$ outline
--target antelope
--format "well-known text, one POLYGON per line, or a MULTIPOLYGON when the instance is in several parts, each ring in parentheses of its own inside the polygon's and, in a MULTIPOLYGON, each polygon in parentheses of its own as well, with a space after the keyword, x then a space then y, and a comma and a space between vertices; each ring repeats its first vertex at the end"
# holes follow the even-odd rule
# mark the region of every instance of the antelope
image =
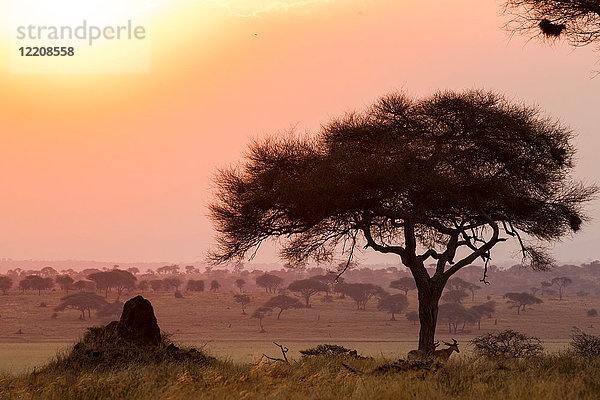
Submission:
POLYGON ((433 356, 434 360, 439 361, 447 361, 451 355, 453 351, 460 353, 459 349, 458 348, 458 344, 456 340, 452 338, 453 342, 454 343, 443 342, 448 348, 440 350, 436 350, 433 352, 433 356))
POLYGON ((418 350, 412 350, 408 352, 407 359, 409 361, 424 361, 430 359, 436 348, 440 346, 439 341, 434 342, 434 348, 431 350, 424 350, 426 349, 418 350))

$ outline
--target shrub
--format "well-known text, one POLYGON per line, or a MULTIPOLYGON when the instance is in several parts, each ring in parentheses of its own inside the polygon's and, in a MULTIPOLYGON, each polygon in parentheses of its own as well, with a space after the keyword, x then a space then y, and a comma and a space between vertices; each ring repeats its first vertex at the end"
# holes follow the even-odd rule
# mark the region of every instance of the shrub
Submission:
POLYGON ((586 357, 600 356, 600 336, 598 336, 587 334, 580 330, 575 327, 572 339, 571 344, 570 344, 574 351, 579 355, 586 357))
POLYGON ((309 349, 303 350, 299 350, 303 357, 316 356, 325 356, 329 357, 340 356, 344 357, 347 356, 352 356, 357 357, 357 351, 348 349, 342 346, 330 344, 321 344, 317 346, 309 349))
POLYGON ((176 292, 175 290, 174 297, 179 299, 184 298, 183 294, 178 290, 176 292))
POLYGON ((586 314, 587 314, 588 317, 595 317, 599 314, 598 313, 596 309, 589 309, 586 314))
POLYGON ((491 333, 474 338, 471 342, 474 346, 476 355, 494 358, 500 357, 515 358, 523 358, 541 355, 543 348, 539 338, 531 336, 527 336, 524 334, 510 329, 497 333, 491 333))

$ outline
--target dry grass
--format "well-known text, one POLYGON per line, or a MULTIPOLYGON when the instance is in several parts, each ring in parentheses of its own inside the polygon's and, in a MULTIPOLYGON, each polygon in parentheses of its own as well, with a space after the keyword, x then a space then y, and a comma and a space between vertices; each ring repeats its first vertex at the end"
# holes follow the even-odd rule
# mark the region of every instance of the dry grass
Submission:
POLYGON ((452 359, 446 366, 434 372, 413 371, 398 373, 376 374, 372 370, 389 361, 382 359, 348 359, 313 357, 288 364, 282 362, 250 364, 217 361, 201 367, 192 363, 162 363, 155 365, 130 365, 107 372, 46 370, 16 377, 0 377, 0 399, 87 399, 100 398, 123 399, 187 399, 196 398, 219 399, 239 398, 244 399, 304 399, 308 398, 329 399, 406 399, 410 398, 443 399, 596 399, 600 397, 600 385, 597 380, 600 369, 600 359, 588 360, 565 353, 544 356, 527 360, 491 361, 463 358, 452 359), (342 361, 365 373, 354 373, 343 367, 342 361))

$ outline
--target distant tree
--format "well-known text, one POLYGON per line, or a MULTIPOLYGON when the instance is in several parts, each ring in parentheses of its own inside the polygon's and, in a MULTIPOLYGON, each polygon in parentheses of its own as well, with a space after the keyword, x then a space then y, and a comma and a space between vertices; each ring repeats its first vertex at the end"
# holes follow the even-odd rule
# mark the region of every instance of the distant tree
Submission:
POLYGON ((508 303, 511 304, 511 308, 517 308, 517 314, 521 314, 520 313, 521 308, 524 312, 526 306, 535 304, 539 304, 543 302, 542 300, 526 292, 518 293, 511 292, 506 294, 502 297, 508 299, 508 303))
POLYGON ((587 297, 589 296, 589 292, 583 291, 578 291, 576 294, 577 297, 587 297))
POLYGON ((394 295, 388 295, 381 298, 378 303, 378 310, 382 311, 386 311, 391 314, 391 320, 395 322, 395 314, 401 313, 406 309, 408 305, 408 301, 406 296, 402 294, 396 294, 394 295))
POLYGON ((29 275, 24 278, 20 283, 20 287, 24 289, 28 289, 37 290, 39 295, 41 295, 41 291, 44 290, 50 289, 54 286, 54 282, 52 278, 43 278, 37 275, 29 275))
POLYGON ((164 274, 162 275, 171 274, 178 274, 179 272, 179 266, 174 264, 173 265, 169 265, 157 268, 156 272, 159 274, 164 274))
POLYGON ((272 309, 279 309, 277 316, 278 321, 282 312, 285 310, 293 308, 302 308, 302 303, 296 298, 291 297, 286 295, 280 295, 273 297, 266 302, 263 306, 272 309))
POLYGON ((339 283, 343 283, 344 282, 344 278, 342 277, 338 277, 338 273, 326 273, 328 274, 312 276, 310 279, 313 279, 323 283, 327 285, 328 287, 327 294, 334 292, 335 285, 339 283))
POLYGON ((58 271, 55 269, 51 267, 45 267, 40 270, 40 275, 43 277, 53 277, 57 275, 58 275, 58 271))
POLYGON ((266 332, 264 329, 263 324, 263 320, 267 314, 271 312, 272 310, 267 307, 262 306, 258 308, 252 313, 251 318, 260 320, 259 321, 260 331, 260 333, 264 333, 266 332))
POLYGON ((0 290, 2 290, 4 296, 8 294, 8 290, 12 287, 13 282, 11 278, 7 276, 0 276, 0 290))
POLYGON ((336 287, 338 291, 351 298, 355 301, 357 306, 357 310, 363 309, 364 310, 366 309, 366 305, 369 300, 374 297, 381 298, 388 294, 381 287, 373 284, 365 283, 344 283, 336 287))
POLYGON ((472 306, 469 310, 477 317, 478 329, 479 331, 481 328, 481 319, 484 317, 491 318, 491 317, 495 311, 495 301, 489 301, 482 304, 472 306))
POLYGON ((551 289, 552 285, 554 285, 550 282, 544 281, 540 283, 541 287, 541 296, 545 295, 543 294, 548 294, 552 295, 555 294, 555 291, 551 289))
POLYGON ((598 43, 600 39, 600 6, 596 0, 506 0, 505 12, 513 18, 508 25, 509 30, 517 32, 538 32, 543 36, 550 38, 564 38, 572 45, 576 47, 598 43))
POLYGON ((188 280, 186 288, 187 291, 193 291, 200 292, 204 291, 205 286, 205 282, 202 280, 188 280))
POLYGON ((413 277, 404 277, 397 280, 392 281, 390 284, 390 288, 391 288, 404 291, 405 296, 407 296, 408 292, 409 291, 414 290, 417 288, 413 277))
POLYGON ((532 295, 535 296, 538 291, 540 291, 540 288, 535 287, 531 287, 530 290, 532 295))
POLYGON ((256 278, 256 282, 257 286, 264 288, 266 293, 274 293, 279 286, 283 283, 283 279, 276 275, 266 273, 257 277, 256 278))
POLYGON ((248 295, 242 294, 234 294, 234 301, 241 304, 242 312, 243 315, 246 315, 245 309, 246 305, 250 303, 251 301, 250 297, 248 295))
POLYGON ((148 280, 142 280, 138 282, 137 287, 139 290, 143 292, 148 290, 150 286, 148 280))
POLYGON ((216 280, 213 280, 211 283, 210 290, 215 292, 221 287, 220 283, 216 280))
POLYGON ((295 280, 288 286, 288 290, 295 293, 300 297, 304 299, 306 308, 310 308, 310 297, 317 293, 322 292, 328 292, 328 286, 324 283, 317 280, 311 279, 295 280))
POLYGON ((80 319, 85 320, 85 311, 89 312, 87 317, 91 317, 91 309, 99 309, 108 304, 102 297, 92 293, 80 292, 82 293, 74 293, 61 298, 61 303, 54 310, 58 312, 70 308, 79 310, 81 313, 80 319))
POLYGON ((68 290, 73 286, 74 280, 71 276, 67 275, 60 275, 55 278, 56 283, 61 287, 62 291, 63 289, 68 295, 68 290))
POLYGON ((131 267, 126 270, 133 275, 136 275, 140 273, 140 272, 139 268, 135 267, 131 267))
POLYGON ((178 291, 180 286, 181 286, 182 282, 179 278, 174 277, 172 278, 164 278, 163 281, 163 286, 162 286, 164 290, 168 290, 172 289, 176 291, 178 291))
POLYGON ((467 293, 464 290, 460 289, 451 289, 453 290, 446 291, 446 293, 441 297, 442 301, 449 303, 462 303, 463 300, 469 297, 467 293))
POLYGON ((363 112, 350 114, 323 126, 319 134, 268 139, 251 146, 242 166, 222 170, 216 179, 217 194, 209 209, 217 232, 217 246, 211 254, 212 261, 222 263, 238 260, 254 252, 264 242, 274 238, 280 246, 282 258, 291 263, 307 261, 328 262, 341 255, 351 260, 357 247, 367 247, 382 253, 396 255, 411 272, 417 284, 420 320, 419 349, 433 350, 439 301, 446 283, 455 273, 479 259, 488 263, 492 247, 513 237, 521 247, 523 258, 533 269, 548 269, 555 261, 536 242, 552 242, 579 230, 586 217, 582 206, 594 197, 599 189, 573 181, 574 151, 571 129, 542 115, 538 109, 513 103, 504 97, 490 92, 469 90, 461 93, 446 91, 420 100, 398 93, 384 97, 363 112), (430 262, 436 263, 433 270, 426 270, 430 262))
POLYGON ((419 315, 416 311, 412 311, 406 314, 406 316, 407 320, 413 322, 413 326, 414 324, 415 326, 416 322, 419 322, 419 315))
POLYGON ((557 277, 552 279, 551 283, 554 285, 558 286, 559 290, 559 300, 561 300, 562 302, 563 296, 563 289, 568 286, 572 283, 571 279, 567 277, 557 277))
POLYGON ((19 281, 19 287, 23 293, 26 289, 27 290, 31 289, 31 281, 27 279, 21 279, 23 280, 19 281))
POLYGON ((114 269, 112 270, 99 272, 90 274, 87 278, 92 281, 95 282, 97 289, 105 291, 105 297, 107 297, 110 290, 114 288, 120 297, 124 289, 130 289, 135 287, 135 283, 137 279, 134 275, 127 271, 118 269, 114 269))
POLYGON ((236 280, 235 283, 238 288, 241 293, 242 291, 242 289, 246 282, 242 279, 240 278, 236 280))
POLYGON ((154 292, 163 290, 164 283, 163 280, 159 279, 154 279, 149 281, 150 286, 154 292))
POLYGON ((124 304, 117 300, 112 303, 108 303, 98 309, 97 314, 98 317, 109 319, 117 319, 121 316, 123 309, 124 304))
POLYGON ((593 309, 589 309, 586 313, 587 316, 590 317, 596 317, 598 314, 597 310, 592 308, 593 309))
POLYGON ((474 301, 474 297, 475 291, 482 289, 480 286, 464 280, 458 277, 450 278, 446 286, 452 288, 455 290, 465 290, 471 292, 471 300, 474 301))
POLYGON ((186 274, 195 274, 199 272, 199 271, 196 267, 192 265, 189 265, 185 267, 186 274))
POLYGON ((465 307, 458 303, 454 302, 441 304, 439 308, 439 315, 440 321, 448 323, 448 333, 457 333, 458 326, 462 324, 462 329, 463 333, 467 323, 476 323, 480 317, 474 312, 465 308, 465 307))

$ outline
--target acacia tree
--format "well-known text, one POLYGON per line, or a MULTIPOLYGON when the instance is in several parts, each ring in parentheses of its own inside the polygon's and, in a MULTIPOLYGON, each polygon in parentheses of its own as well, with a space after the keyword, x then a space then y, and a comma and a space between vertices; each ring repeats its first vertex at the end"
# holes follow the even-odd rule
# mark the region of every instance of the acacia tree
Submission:
POLYGON ((392 281, 390 284, 390 288, 396 289, 404 291, 404 295, 407 296, 408 292, 408 291, 416 289, 416 285, 414 279, 410 277, 404 277, 397 280, 392 281))
POLYGON ((62 311, 69 308, 80 310, 81 314, 80 319, 85 320, 85 312, 87 309, 88 317, 91 317, 91 309, 100 309, 108 304, 102 297, 92 293, 80 292, 82 293, 75 293, 61 298, 61 302, 55 309, 55 311, 62 311))
POLYGON ((301 280, 297 280, 292 282, 287 288, 291 291, 297 293, 297 295, 305 300, 305 307, 310 309, 310 297, 317 293, 322 292, 327 292, 329 288, 326 284, 317 280, 313 279, 305 279, 301 280))
POLYGON ((277 316, 278 321, 282 312, 285 310, 293 308, 302 308, 302 305, 298 299, 285 295, 278 295, 273 297, 266 302, 263 306, 271 309, 275 309, 275 308, 279 309, 277 316))
POLYGON ((236 285, 240 291, 241 293, 244 286, 246 282, 242 279, 240 278, 235 281, 235 283, 236 285))
POLYGON ((63 290, 68 294, 69 289, 71 288, 74 282, 74 280, 71 276, 64 274, 65 275, 60 275, 55 278, 56 283, 60 286, 62 290, 63 290))
POLYGON ((396 294, 394 295, 389 295, 382 297, 379 301, 378 306, 378 310, 383 311, 388 311, 391 315, 391 320, 395 322, 395 314, 398 314, 402 312, 406 309, 408 305, 408 301, 406 296, 402 294, 396 294))
POLYGON ((524 312, 527 305, 539 304, 543 302, 542 300, 526 292, 519 293, 511 292, 506 294, 502 297, 508 299, 508 303, 510 303, 512 308, 517 308, 517 314, 521 314, 520 313, 521 308, 524 312))
POLYGON ((572 283, 571 279, 567 277, 556 277, 551 280, 551 284, 553 285, 557 285, 559 289, 559 300, 561 300, 562 302, 563 296, 563 288, 567 287, 568 286, 572 283))
POLYGON ((453 290, 446 291, 441 298, 444 302, 451 303, 456 303, 461 304, 463 300, 469 297, 467 293, 464 290, 460 289, 451 289, 453 290))
POLYGON ((270 293, 274 293, 277 288, 283 283, 283 279, 276 275, 266 273, 255 278, 256 284, 260 287, 265 288, 265 292, 270 293))
POLYGON ((248 295, 244 294, 234 294, 234 301, 240 304, 241 306, 243 316, 244 315, 246 315, 245 309, 246 305, 250 303, 251 299, 248 295))
POLYGON ((337 291, 351 298, 356 302, 357 310, 366 310, 366 305, 371 298, 376 297, 382 298, 389 294, 378 285, 367 283, 343 283, 336 286, 337 291))
POLYGON ((600 2, 593 0, 506 0, 505 12, 513 17, 508 26, 509 30, 521 32, 526 31, 538 32, 549 38, 565 37, 573 46, 581 46, 596 43, 600 38, 600 2))
POLYGON ((8 294, 8 290, 12 287, 13 282, 11 278, 7 276, 0 276, 0 290, 2 291, 3 295, 7 295, 8 294))
POLYGON ((464 280, 458 277, 453 278, 449 279, 447 285, 455 290, 467 290, 471 292, 471 300, 474 301, 475 291, 482 289, 480 286, 464 280))
POLYGON ((226 262, 252 254, 265 240, 274 239, 281 247, 281 256, 292 264, 306 261, 329 262, 340 256, 346 257, 348 266, 358 248, 369 248, 381 253, 397 255, 412 274, 417 286, 420 318, 419 349, 433 350, 439 300, 449 278, 462 268, 481 258, 487 265, 492 247, 513 237, 521 247, 523 258, 535 270, 547 270, 554 262, 538 242, 557 240, 572 231, 578 231, 585 217, 581 206, 596 195, 597 188, 571 180, 574 150, 570 142, 573 134, 570 129, 541 115, 537 109, 510 103, 503 97, 490 92, 467 91, 462 93, 444 92, 422 99, 413 99, 401 94, 386 96, 364 112, 347 115, 324 126, 319 134, 306 138, 291 136, 273 138, 251 144, 245 164, 222 170, 216 177, 217 194, 209 209, 217 232, 218 245, 210 255, 214 262, 226 262), (430 275, 426 267, 433 259, 435 266, 430 275))

